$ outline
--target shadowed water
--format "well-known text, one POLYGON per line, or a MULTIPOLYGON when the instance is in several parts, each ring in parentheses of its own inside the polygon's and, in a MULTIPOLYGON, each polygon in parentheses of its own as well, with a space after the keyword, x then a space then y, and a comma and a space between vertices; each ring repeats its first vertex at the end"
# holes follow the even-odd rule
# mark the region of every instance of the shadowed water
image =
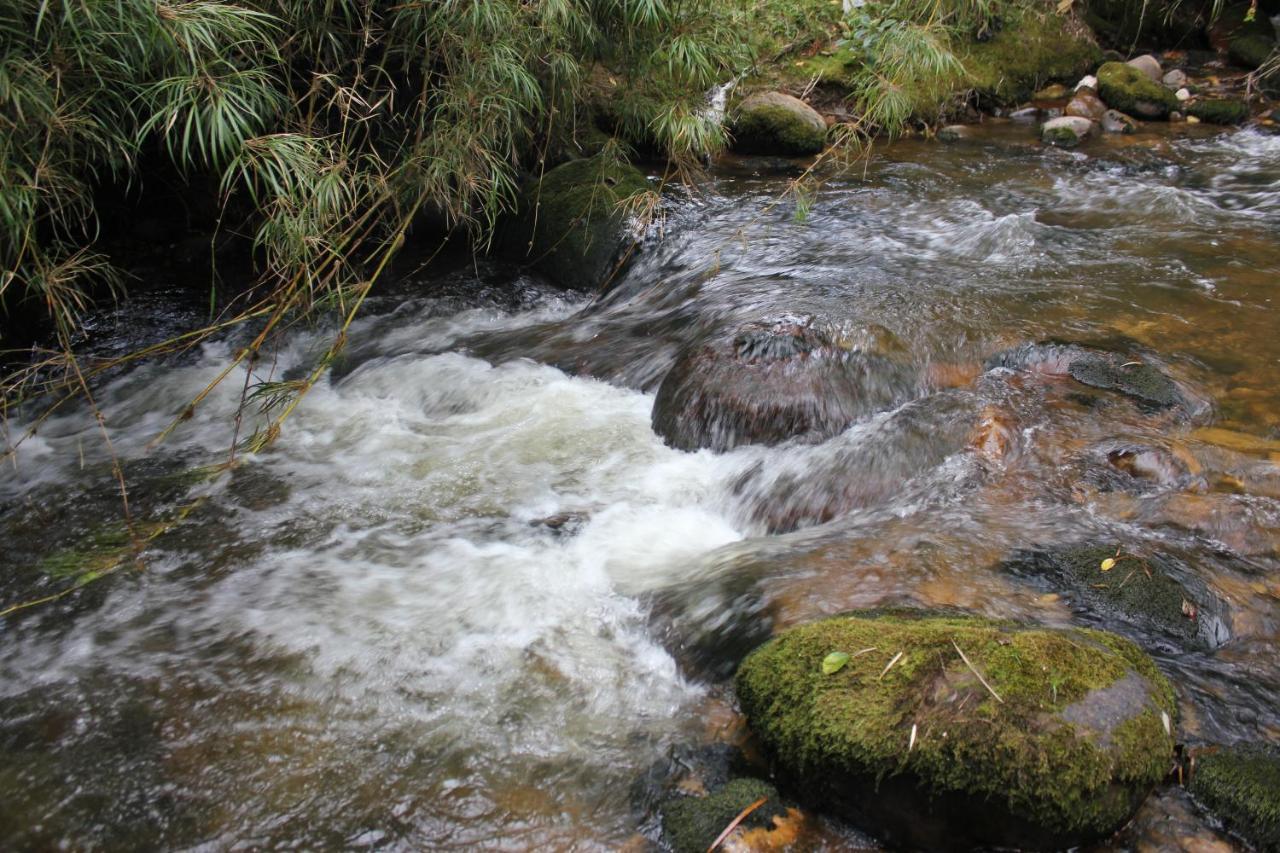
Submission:
MULTIPOLYGON (((13 847, 303 847, 612 849, 654 831, 653 810, 679 750, 714 741, 725 717, 726 679, 744 652, 776 629, 855 607, 914 604, 1117 630, 1140 641, 1179 686, 1181 741, 1279 738, 1280 344, 1272 300, 1280 271, 1280 138, 1251 132, 1100 147, 1083 154, 1040 149, 1026 128, 1009 127, 955 147, 908 140, 880 150, 857 176, 831 175, 806 216, 782 195, 790 174, 767 160, 727 160, 698 193, 673 199, 667 222, 609 294, 590 302, 492 264, 415 274, 372 302, 327 381, 312 391, 269 451, 213 482, 188 473, 225 457, 245 375, 235 372, 158 451, 145 446, 233 356, 236 338, 116 377, 97 393, 141 517, 154 517, 206 495, 189 517, 147 546, 144 568, 120 573, 53 604, 0 621, 0 835, 13 847), (780 317, 818 323, 851 352, 875 355, 878 401, 838 434, 716 453, 672 450, 650 428, 656 390, 681 353, 780 317), (1015 554, 1082 543, 1159 556, 1200 605, 1196 643, 1084 606, 1050 581, 1008 569, 1015 554), (1120 352, 1171 377, 1179 404, 1157 408, 1074 380, 1046 349, 1008 367, 998 354, 1049 338, 1120 352)), ((85 410, 58 413, 21 447, 0 481, 0 606, 59 589, 57 554, 97 536, 119 518, 119 501, 97 426, 85 410)), ((1176 790, 1153 799, 1125 841, 1161 845, 1170 820, 1208 834, 1176 790)), ((328 342, 322 330, 293 334, 249 381, 303 370, 328 342)), ((823 827, 812 843, 838 846, 849 830, 823 827)))

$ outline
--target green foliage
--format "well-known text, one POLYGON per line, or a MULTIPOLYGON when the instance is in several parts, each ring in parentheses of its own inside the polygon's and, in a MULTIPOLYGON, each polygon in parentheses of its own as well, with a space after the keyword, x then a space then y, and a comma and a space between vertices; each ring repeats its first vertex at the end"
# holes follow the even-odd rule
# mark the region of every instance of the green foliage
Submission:
POLYGON ((424 205, 484 240, 501 214, 515 206, 520 172, 580 132, 571 117, 589 94, 589 77, 599 65, 622 77, 616 106, 627 127, 680 161, 700 156, 723 144, 721 130, 702 110, 705 89, 735 72, 743 60, 733 21, 741 8, 702 0, 363 0, 113 0, 11 0, 0 12, 0 302, 40 299, 68 334, 84 306, 87 285, 115 280, 105 259, 90 250, 96 232, 91 194, 101 181, 131 179, 143 154, 160 150, 186 173, 218 176, 229 210, 247 210, 266 276, 290 309, 342 302, 368 278, 370 261, 394 250, 407 218, 424 205))

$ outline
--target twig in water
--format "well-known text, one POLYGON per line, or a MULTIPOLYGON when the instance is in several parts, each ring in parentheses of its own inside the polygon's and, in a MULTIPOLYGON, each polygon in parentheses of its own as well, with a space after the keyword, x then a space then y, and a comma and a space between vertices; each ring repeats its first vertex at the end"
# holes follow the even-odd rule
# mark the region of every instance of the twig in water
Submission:
POLYGON ((761 797, 748 806, 733 819, 713 842, 708 848, 707 853, 713 853, 723 842, 748 816, 769 800, 767 797, 761 797))
POLYGON ((964 662, 997 701, 1003 705, 1004 701, 985 679, 981 673, 977 670, 953 639, 953 646, 957 651, 964 662))
POLYGON ((900 651, 893 657, 878 676, 877 681, 880 681, 903 655, 905 652, 900 651))

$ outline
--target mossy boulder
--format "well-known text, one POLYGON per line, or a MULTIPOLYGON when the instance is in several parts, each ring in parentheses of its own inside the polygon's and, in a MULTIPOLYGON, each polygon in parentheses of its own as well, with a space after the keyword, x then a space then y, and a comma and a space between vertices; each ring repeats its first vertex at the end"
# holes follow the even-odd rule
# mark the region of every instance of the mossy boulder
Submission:
POLYGON ((819 113, 802 100, 780 92, 766 92, 750 95, 737 108, 731 130, 734 150, 742 153, 804 156, 820 152, 825 145, 827 130, 826 122, 819 113))
POLYGON ((1105 620, 1108 628, 1118 621, 1135 627, 1141 636, 1173 649, 1206 648, 1217 646, 1224 640, 1225 628, 1218 613, 1218 603, 1203 589, 1193 590, 1176 578, 1185 573, 1173 558, 1157 554, 1127 552, 1110 545, 1082 545, 1018 552, 1002 565, 1007 572, 1043 583, 1046 588, 1062 594, 1073 606, 1082 608, 1105 620))
POLYGON ((754 810, 740 825, 747 829, 768 829, 772 827, 774 819, 787 814, 776 788, 758 779, 740 778, 731 781, 718 791, 702 797, 687 796, 671 798, 661 806, 664 837, 675 853, 705 853, 730 823, 743 811, 760 799, 766 802, 754 810))
POLYGON ((1099 95, 1109 107, 1131 115, 1137 115, 1146 118, 1163 118, 1178 107, 1177 97, 1159 82, 1152 79, 1140 69, 1121 62, 1107 62, 1101 66, 1097 72, 1099 95))
POLYGON ((1275 38, 1256 32, 1247 32, 1232 37, 1228 43, 1228 54, 1231 60, 1242 67, 1250 69, 1256 69, 1264 63, 1276 45, 1275 38))
POLYGON ((1187 114, 1194 116, 1204 122, 1223 125, 1239 124, 1248 118, 1250 110, 1247 103, 1243 99, 1229 98, 1196 99, 1186 107, 1187 114))
POLYGON ((1090 119, 1077 116, 1061 116, 1049 120, 1042 125, 1041 136, 1043 142, 1059 147, 1074 147, 1079 144, 1092 134, 1095 126, 1090 119))
POLYGON ((1244 744, 1198 754, 1189 786, 1193 796, 1220 819, 1228 829, 1243 837, 1264 853, 1277 853, 1280 849, 1280 746, 1272 744, 1244 744))
POLYGON ((982 101, 1002 105, 1019 103, 1029 99, 1041 86, 1050 81, 1062 81, 1072 84, 1101 61, 1101 51, 1086 28, 1079 25, 1071 17, 1039 12, 1028 8, 1011 10, 1003 26, 988 40, 964 46, 958 49, 966 71, 963 88, 974 89, 982 101))
POLYGON ((531 181, 522 194, 519 221, 507 239, 518 254, 558 284, 574 290, 593 291, 607 284, 636 243, 624 202, 650 190, 649 183, 640 171, 629 165, 604 156, 568 161, 545 173, 540 180, 531 181))
POLYGON ((738 671, 735 687, 749 723, 784 778, 803 795, 882 836, 889 844, 930 849, 960 849, 979 846, 1058 849, 1105 837, 1120 827, 1167 772, 1172 761, 1174 692, 1149 658, 1130 642, 1109 633, 1082 629, 1056 630, 969 616, 896 611, 845 615, 790 629, 749 655, 738 671), (826 675, 823 664, 834 651, 850 655, 844 667, 826 675))
POLYGON ((1277 33, 1266 8, 1258 8, 1250 20, 1250 2, 1241 2, 1228 5, 1223 9, 1214 26, 1215 35, 1219 42, 1225 41, 1230 59, 1235 63, 1249 69, 1257 68, 1264 62, 1275 47, 1277 33))

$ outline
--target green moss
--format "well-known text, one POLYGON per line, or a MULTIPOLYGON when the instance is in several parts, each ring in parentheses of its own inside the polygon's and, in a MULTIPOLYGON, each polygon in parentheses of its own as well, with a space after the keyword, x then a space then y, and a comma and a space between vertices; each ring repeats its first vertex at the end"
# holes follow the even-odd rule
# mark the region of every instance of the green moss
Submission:
POLYGON ((606 280, 625 241, 626 215, 619 204, 650 189, 647 180, 636 168, 602 156, 569 161, 549 171, 526 189, 521 205, 525 226, 520 237, 528 241, 523 248, 536 266, 564 286, 581 290, 596 289, 606 280))
POLYGON ((1073 147, 1079 144, 1081 140, 1074 130, 1067 126, 1046 127, 1042 132, 1042 138, 1044 142, 1060 147, 1073 147))
POLYGON ((1187 108, 1187 113, 1205 122, 1224 125, 1237 124, 1248 118, 1249 110, 1247 103, 1241 99, 1220 98, 1199 100, 1190 104, 1187 108))
POLYGON ((1238 64, 1249 69, 1256 69, 1264 63, 1276 45, 1275 39, 1264 34, 1253 32, 1246 32, 1231 38, 1228 44, 1228 52, 1231 59, 1238 64))
POLYGON ((1173 744, 1160 716, 1175 714, 1171 688, 1141 651, 1124 639, 1090 630, 1055 631, 973 617, 893 615, 839 617, 789 630, 752 653, 741 665, 736 681, 740 702, 753 729, 781 766, 798 779, 850 778, 879 781, 904 775, 935 796, 963 796, 1062 838, 1096 837, 1117 827, 1165 772, 1173 744), (1140 701, 1130 696, 1105 726, 1087 721, 1108 688, 1137 688, 1140 701), (854 658, 835 675, 823 676, 820 662, 831 651, 846 651, 854 658), (958 645, 1001 698, 997 700, 956 652, 958 645), (900 651, 902 655, 886 673, 885 666, 900 651), (918 735, 908 750, 913 725, 918 735))
POLYGON ((1016 573, 1045 577, 1064 588, 1074 600, 1105 616, 1118 617, 1142 628, 1174 637, 1188 645, 1203 645, 1199 620, 1189 618, 1184 612, 1184 602, 1199 606, 1194 596, 1167 573, 1160 557, 1121 556, 1117 560, 1115 547, 1085 545, 1020 554, 1006 563, 1006 568, 1016 573), (1105 573, 1100 567, 1107 559, 1116 559, 1114 567, 1105 573))
POLYGON ((1198 756, 1190 786, 1191 793, 1223 821, 1227 828, 1244 837, 1261 851, 1280 851, 1280 747, 1273 745, 1255 745, 1245 744, 1198 756))
POLYGON ((761 798, 768 801, 756 810, 740 825, 750 828, 769 828, 774 818, 786 814, 778 793, 771 785, 759 780, 742 778, 731 781, 717 792, 704 797, 679 797, 666 801, 662 807, 662 819, 664 835, 675 853, 704 853, 731 822, 744 810, 761 798))
POLYGON ((1068 371, 1073 379, 1091 387, 1119 392, 1149 406, 1164 408, 1175 406, 1182 402, 1182 397, 1172 380, 1156 368, 1147 364, 1122 361, 1111 353, 1088 354, 1071 362, 1068 371))
POLYGON ((1096 66, 1102 57, 1100 49, 1083 31, 1074 31, 1066 17, 1024 10, 1013 13, 1002 29, 986 42, 972 44, 957 49, 966 70, 965 83, 984 99, 1000 104, 1015 104, 1026 100, 1046 82, 1059 81, 1073 83, 1096 66))
POLYGON ((1152 118, 1166 116, 1178 107, 1176 96, 1159 82, 1153 81, 1140 70, 1121 62, 1107 62, 1098 69, 1097 76, 1100 96, 1109 107, 1128 114, 1152 118))
POLYGON ((817 153, 824 147, 826 135, 825 128, 819 129, 784 107, 773 105, 762 105, 743 112, 736 120, 733 131, 735 149, 748 153, 795 155, 805 155, 817 153))

